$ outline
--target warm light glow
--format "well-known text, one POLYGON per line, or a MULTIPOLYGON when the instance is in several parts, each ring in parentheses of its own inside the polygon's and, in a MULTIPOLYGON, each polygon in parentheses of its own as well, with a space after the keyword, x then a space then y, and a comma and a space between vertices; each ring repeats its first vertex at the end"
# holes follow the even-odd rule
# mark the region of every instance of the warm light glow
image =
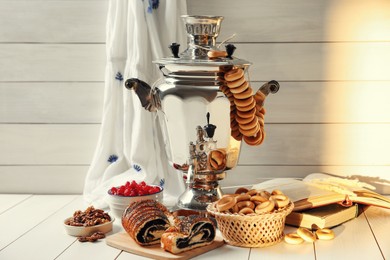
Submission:
POLYGON ((328 38, 337 41, 344 41, 347 39, 354 41, 388 41, 390 37, 390 25, 389 21, 390 17, 390 1, 386 0, 359 1, 353 0, 345 0, 341 1, 333 1, 331 6, 327 11, 326 23, 328 35, 328 38))
POLYGON ((324 45, 325 59, 325 78, 329 80, 336 80, 341 82, 329 84, 329 96, 333 98, 331 105, 327 108, 332 118, 325 118, 326 123, 336 119, 337 123, 343 122, 348 124, 331 124, 324 130, 324 140, 329 141, 323 144, 325 157, 322 161, 343 165, 387 165, 390 159, 389 149, 390 143, 390 125, 383 122, 390 122, 390 104, 389 100, 390 94, 390 41, 390 1, 384 0, 377 1, 334 1, 332 6, 327 12, 327 31, 327 38, 334 42, 324 45))

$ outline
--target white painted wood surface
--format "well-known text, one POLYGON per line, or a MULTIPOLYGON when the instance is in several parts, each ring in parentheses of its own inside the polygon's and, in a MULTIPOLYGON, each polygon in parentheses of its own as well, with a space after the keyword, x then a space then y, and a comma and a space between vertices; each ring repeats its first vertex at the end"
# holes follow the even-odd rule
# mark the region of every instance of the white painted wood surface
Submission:
POLYGON ((1 189, 3 193, 15 193, 15 191, 19 191, 23 193, 54 194, 80 194, 83 189, 85 177, 88 170, 88 165, 73 165, 65 164, 63 165, 14 165, 0 166, 0 177, 1 189), (26 185, 26 180, 28 180, 28 185, 26 185))
POLYGON ((50 124, 46 125, 42 124, 20 124, 16 125, 12 124, 1 124, 0 129, 1 133, 0 138, 0 146, 4 152, 0 160, 0 164, 5 165, 18 165, 22 164, 37 165, 69 165, 88 164, 92 158, 93 152, 98 136, 98 132, 100 125, 76 124, 50 124))
POLYGON ((0 83, 0 103, 2 108, 0 111, 0 117, 1 123, 52 123, 56 124, 61 123, 99 124, 101 122, 104 84, 103 82, 89 83, 91 82, 10 82, 0 83))
MULTIPOLYGON (((237 47, 235 55, 253 62, 250 72, 250 79, 255 87, 273 78, 281 82, 281 88, 278 94, 269 98, 266 104, 267 138, 263 146, 256 148, 243 146, 240 165, 230 173, 224 183, 229 186, 251 183, 255 180, 276 177, 303 177, 312 172, 324 171, 342 175, 355 175, 388 180, 390 140, 388 136, 390 121, 388 98, 390 94, 390 20, 390 3, 386 0, 341 0, 319 1, 300 0, 284 1, 187 0, 189 14, 224 15, 220 41, 236 32, 233 42, 237 47)), ((108 3, 103 0, 70 1, 66 0, 0 0, 0 192, 65 193, 81 193, 84 178, 93 154, 99 132, 103 101, 105 60, 105 24, 108 3), (25 190, 19 181, 31 178, 30 186, 25 190), (51 180, 54 184, 48 188, 42 180, 51 180)), ((388 192, 389 186, 380 185, 381 191, 388 192)))
MULTIPOLYGON (((0 204, 5 210, 0 211, 0 226, 2 231, 0 235, 0 259, 80 259, 92 257, 97 260, 119 259, 123 260, 132 259, 147 259, 114 248, 106 245, 104 239, 94 243, 80 243, 73 237, 67 235, 62 225, 65 218, 71 216, 75 210, 85 209, 81 196, 63 195, 18 195, 0 194, 0 202, 9 201, 7 208, 0 204)), ((267 248, 242 248, 226 245, 197 257, 193 259, 247 259, 251 260, 260 259, 274 260, 285 259, 370 259, 377 260, 390 258, 390 242, 388 234, 390 227, 390 210, 371 207, 357 218, 334 228, 336 238, 331 241, 317 241, 313 243, 306 243, 299 245, 290 245, 283 242, 267 248)), ((120 223, 117 219, 112 232, 107 235, 122 231, 120 223)), ((285 226, 285 233, 294 232, 296 228, 285 226)))
POLYGON ((105 48, 103 44, 28 44, 24 43, 16 44, 11 44, 5 43, 0 45, 0 78, 4 81, 18 82, 23 81, 37 81, 41 82, 52 81, 79 81, 83 82, 88 81, 103 81, 105 69, 105 48))
POLYGON ((82 42, 98 42, 103 43, 105 39, 104 29, 105 25, 105 18, 107 14, 108 1, 100 0, 93 0, 71 1, 26 0, 1 0, 0 3, 0 37, 1 42, 27 42, 34 43, 63 42, 71 43, 82 42))

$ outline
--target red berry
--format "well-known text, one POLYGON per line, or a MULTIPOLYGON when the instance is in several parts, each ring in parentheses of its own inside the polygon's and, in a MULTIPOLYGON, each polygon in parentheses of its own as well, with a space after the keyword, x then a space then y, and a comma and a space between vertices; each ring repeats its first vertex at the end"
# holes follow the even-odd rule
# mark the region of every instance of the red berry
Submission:
POLYGON ((125 186, 120 186, 118 190, 118 195, 122 195, 123 197, 124 194, 125 188, 126 190, 125 186))
POLYGON ((139 196, 153 194, 157 193, 161 191, 161 188, 157 186, 148 185, 144 182, 146 181, 140 181, 142 182, 138 183, 134 180, 130 181, 132 182, 128 181, 123 185, 118 187, 113 187, 109 190, 111 190, 111 194, 115 195, 126 196, 139 196))
POLYGON ((111 190, 111 194, 116 195, 117 193, 117 188, 116 187, 112 187, 111 190))
POLYGON ((153 194, 156 193, 160 192, 160 188, 158 187, 154 187, 152 192, 153 194))
POLYGON ((130 194, 131 190, 128 188, 126 188, 124 192, 124 196, 130 196, 130 194))

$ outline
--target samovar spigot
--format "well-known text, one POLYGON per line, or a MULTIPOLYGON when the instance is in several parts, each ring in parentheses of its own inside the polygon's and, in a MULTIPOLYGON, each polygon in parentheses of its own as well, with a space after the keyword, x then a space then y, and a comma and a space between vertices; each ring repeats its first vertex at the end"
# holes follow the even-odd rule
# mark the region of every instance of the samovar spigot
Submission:
POLYGON ((212 140, 217 126, 210 124, 210 113, 207 113, 207 124, 203 127, 198 125, 195 130, 196 132, 196 142, 189 142, 189 165, 188 170, 186 173, 186 178, 187 190, 179 197, 178 206, 181 208, 196 210, 205 210, 208 204, 215 201, 221 197, 222 193, 218 181, 223 179, 225 175, 224 167, 215 166, 216 161, 214 161, 216 153, 223 156, 225 158, 219 158, 223 161, 226 161, 226 154, 219 149, 216 149, 217 145, 217 140, 212 140))

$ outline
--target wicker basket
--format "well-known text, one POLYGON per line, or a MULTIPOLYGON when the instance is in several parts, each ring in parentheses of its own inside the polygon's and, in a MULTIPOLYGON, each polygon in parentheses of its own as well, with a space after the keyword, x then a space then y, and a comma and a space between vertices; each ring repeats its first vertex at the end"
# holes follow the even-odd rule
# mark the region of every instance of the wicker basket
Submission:
POLYGON ((286 217, 292 211, 294 206, 291 201, 286 207, 275 211, 271 213, 242 215, 236 214, 221 213, 216 210, 215 203, 208 205, 207 210, 209 213, 215 216, 219 228, 225 241, 230 245, 244 247, 267 247, 276 244, 281 241, 284 235, 283 231, 286 217))

